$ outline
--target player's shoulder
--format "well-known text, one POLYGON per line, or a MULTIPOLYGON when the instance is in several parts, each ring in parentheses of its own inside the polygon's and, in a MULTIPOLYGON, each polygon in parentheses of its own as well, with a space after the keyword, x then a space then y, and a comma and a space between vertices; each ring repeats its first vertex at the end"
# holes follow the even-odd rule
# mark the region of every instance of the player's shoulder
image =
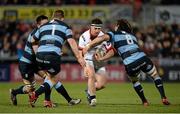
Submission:
POLYGON ((100 36, 104 35, 104 32, 102 31, 101 30, 98 36, 100 36))
POLYGON ((31 37, 32 36, 37 32, 38 28, 37 27, 33 29, 30 33, 31 37))
POLYGON ((86 30, 86 31, 81 34, 83 35, 90 35, 90 30, 86 30))
POLYGON ((81 38, 85 37, 83 38, 88 37, 90 36, 90 34, 89 30, 87 30, 81 34, 81 38))

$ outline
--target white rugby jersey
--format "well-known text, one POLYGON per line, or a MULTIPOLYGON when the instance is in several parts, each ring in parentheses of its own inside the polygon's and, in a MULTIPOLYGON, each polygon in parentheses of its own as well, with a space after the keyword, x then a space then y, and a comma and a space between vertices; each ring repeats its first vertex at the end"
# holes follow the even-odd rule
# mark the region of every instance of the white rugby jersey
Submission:
MULTIPOLYGON (((84 59, 87 60, 93 60, 93 55, 94 55, 97 48, 103 48, 106 52, 110 50, 112 47, 111 43, 107 43, 105 40, 104 42, 99 45, 98 45, 95 47, 94 47, 87 52, 84 56, 84 59)), ((80 37, 79 40, 79 49, 81 49, 82 50, 88 43, 92 41, 91 39, 90 30, 85 31, 80 37)), ((100 36, 104 35, 104 34, 101 30, 98 36, 100 36)))

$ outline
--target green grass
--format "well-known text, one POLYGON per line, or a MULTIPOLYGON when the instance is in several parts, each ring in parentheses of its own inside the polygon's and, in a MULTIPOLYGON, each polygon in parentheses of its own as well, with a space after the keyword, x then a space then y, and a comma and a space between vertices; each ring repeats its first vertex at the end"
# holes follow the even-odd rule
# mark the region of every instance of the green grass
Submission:
POLYGON ((30 113, 36 112, 36 113, 40 112, 44 113, 48 112, 49 113, 58 113, 56 112, 70 113, 118 113, 122 112, 131 113, 180 113, 180 83, 165 83, 164 86, 165 84, 166 93, 171 103, 171 105, 170 106, 166 106, 162 105, 159 94, 158 93, 153 83, 144 83, 142 84, 144 88, 145 94, 150 103, 150 106, 146 107, 142 106, 140 101, 138 97, 133 89, 131 84, 129 83, 109 83, 105 89, 97 92, 97 103, 98 103, 96 107, 91 107, 87 105, 87 103, 85 95, 84 90, 86 86, 86 83, 64 83, 65 88, 66 87, 72 97, 77 98, 81 98, 82 100, 81 104, 74 106, 68 106, 67 102, 54 90, 53 91, 51 99, 59 105, 55 108, 51 108, 51 109, 43 107, 43 101, 44 95, 41 95, 37 102, 36 101, 36 106, 35 108, 31 108, 28 103, 28 96, 26 95, 20 95, 16 98, 18 98, 18 106, 13 106, 10 101, 9 98, 9 88, 13 88, 17 87, 22 84, 20 83, 0 83, 0 112, 6 113, 10 112, 13 113, 17 112, 30 113))

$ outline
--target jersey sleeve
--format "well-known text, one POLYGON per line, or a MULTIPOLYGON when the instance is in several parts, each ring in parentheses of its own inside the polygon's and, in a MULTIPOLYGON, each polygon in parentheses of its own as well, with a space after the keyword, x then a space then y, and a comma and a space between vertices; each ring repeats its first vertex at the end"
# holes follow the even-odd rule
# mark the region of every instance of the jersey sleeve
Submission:
POLYGON ((40 31, 41 30, 37 29, 33 36, 33 37, 35 41, 39 41, 40 39, 40 31))
POLYGON ((83 35, 81 35, 79 39, 79 43, 78 44, 79 50, 82 50, 85 46, 84 41, 85 39, 83 35))
POLYGON ((113 41, 114 37, 114 33, 110 31, 111 32, 107 32, 107 35, 109 35, 111 43, 113 41))
POLYGON ((65 32, 67 39, 69 38, 73 38, 73 33, 71 29, 69 27, 65 32))

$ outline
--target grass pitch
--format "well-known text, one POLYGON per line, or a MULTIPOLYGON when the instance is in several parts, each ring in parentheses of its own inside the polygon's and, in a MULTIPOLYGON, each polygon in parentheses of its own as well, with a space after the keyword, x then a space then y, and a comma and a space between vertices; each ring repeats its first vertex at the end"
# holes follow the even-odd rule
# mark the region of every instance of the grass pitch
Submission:
POLYGON ((67 102, 53 89, 51 98, 53 102, 58 103, 58 106, 55 108, 45 108, 43 107, 43 103, 44 95, 41 95, 37 102, 36 103, 36 107, 32 109, 28 103, 28 96, 26 95, 19 95, 17 96, 18 100, 18 106, 13 106, 10 101, 9 96, 9 89, 11 88, 15 88, 22 84, 23 83, 0 83, 0 113, 19 113, 17 112, 26 113, 59 113, 57 112, 66 113, 180 113, 180 83, 164 83, 166 94, 171 104, 170 106, 166 106, 162 105, 160 98, 160 96, 155 87, 153 83, 143 83, 144 91, 147 98, 150 103, 150 106, 146 107, 142 106, 140 100, 136 94, 133 88, 131 83, 108 83, 105 89, 102 90, 97 92, 97 106, 95 107, 90 107, 87 103, 86 97, 84 91, 86 87, 86 83, 64 83, 64 85, 68 91, 70 95, 74 98, 81 98, 82 102, 78 105, 74 106, 68 106, 67 102))

